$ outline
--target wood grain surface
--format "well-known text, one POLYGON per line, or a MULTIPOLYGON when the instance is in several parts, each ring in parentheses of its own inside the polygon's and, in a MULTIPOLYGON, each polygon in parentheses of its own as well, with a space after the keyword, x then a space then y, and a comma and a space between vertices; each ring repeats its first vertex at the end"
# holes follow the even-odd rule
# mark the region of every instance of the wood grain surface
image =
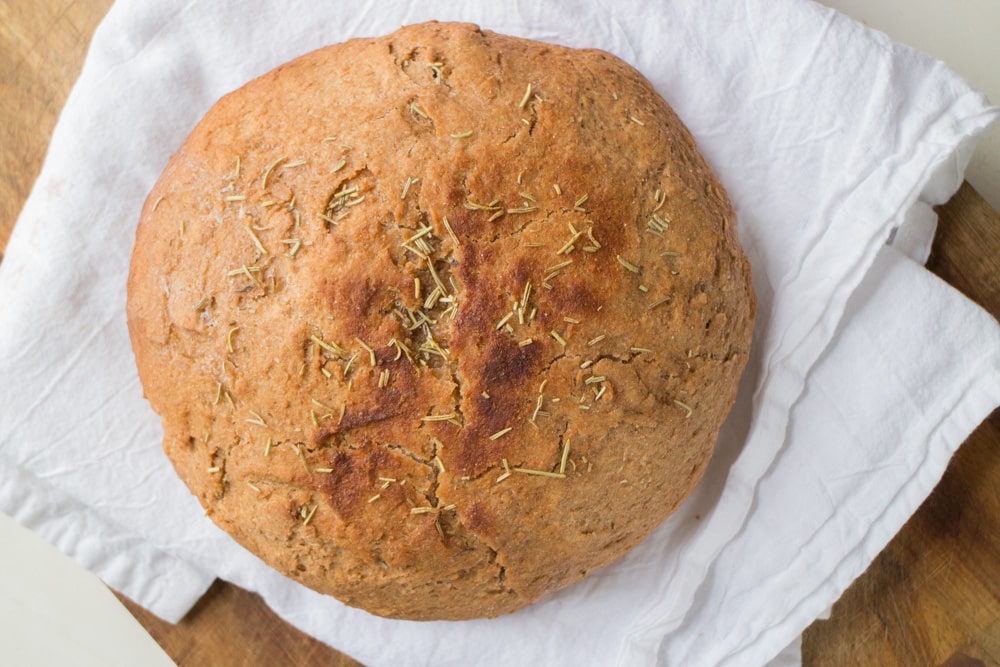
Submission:
MULTIPOLYGON (((830 620, 815 622, 803 636, 803 662, 806 667, 852 665, 969 667, 1000 664, 1000 413, 996 412, 961 447, 937 488, 903 529, 835 605, 830 620)), ((0 255, 41 166, 57 116, 81 67, 92 32, 111 4, 110 0, 0 0, 0 255)), ((273 664, 346 666, 358 663, 283 623, 256 595, 218 581, 179 625, 166 624, 122 596, 118 597, 180 666, 273 664)), ((967 184, 940 212, 941 222, 929 268, 992 313, 1000 317, 1000 217, 967 184)))

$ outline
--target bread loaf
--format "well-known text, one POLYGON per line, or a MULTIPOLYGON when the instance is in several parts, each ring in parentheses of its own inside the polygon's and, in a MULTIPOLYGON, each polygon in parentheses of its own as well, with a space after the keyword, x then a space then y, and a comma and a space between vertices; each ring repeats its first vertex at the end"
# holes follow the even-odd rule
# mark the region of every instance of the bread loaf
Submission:
POLYGON ((128 282, 128 323, 146 398, 162 419, 166 454, 212 520, 274 568, 311 588, 383 616, 413 619, 463 619, 509 613, 586 576, 632 549, 678 507, 702 475, 748 357, 755 302, 730 203, 678 117, 637 71, 606 52, 578 50, 497 34, 464 24, 433 23, 410 26, 378 39, 356 39, 299 57, 222 98, 206 115, 168 163, 142 211, 128 282))

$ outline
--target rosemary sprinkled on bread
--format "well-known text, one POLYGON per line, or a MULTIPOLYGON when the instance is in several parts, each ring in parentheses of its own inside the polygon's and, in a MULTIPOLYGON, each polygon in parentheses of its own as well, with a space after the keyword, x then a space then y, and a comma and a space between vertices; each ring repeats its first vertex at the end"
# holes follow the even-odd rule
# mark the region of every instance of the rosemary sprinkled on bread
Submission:
POLYGON ((210 516, 267 562, 305 585, 381 615, 418 619, 491 617, 516 610, 623 554, 657 526, 682 501, 702 474, 747 358, 754 307, 746 261, 737 243, 731 205, 678 118, 639 73, 610 55, 508 37, 462 24, 432 23, 322 49, 254 80, 208 112, 150 194, 140 222, 129 282, 128 323, 145 392, 163 422, 165 452, 210 516))

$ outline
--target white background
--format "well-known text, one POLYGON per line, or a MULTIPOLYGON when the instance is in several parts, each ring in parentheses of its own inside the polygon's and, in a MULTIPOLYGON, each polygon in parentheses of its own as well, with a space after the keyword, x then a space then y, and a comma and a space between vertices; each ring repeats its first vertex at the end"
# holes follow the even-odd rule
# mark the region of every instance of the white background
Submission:
MULTIPOLYGON (((80 666, 145 665, 153 667, 172 664, 168 658, 99 580, 0 513, 0 653, 4 663, 20 665, 71 665, 80 666)), ((825 3, 889 34, 894 38, 940 58, 988 95, 996 103, 1000 103, 1000 43, 995 38, 996 26, 1000 25, 1000 5, 993 0, 967 0, 943 2, 938 0, 829 0, 825 3)), ((994 208, 1000 209, 1000 127, 994 127, 981 141, 968 173, 968 179, 994 208)))

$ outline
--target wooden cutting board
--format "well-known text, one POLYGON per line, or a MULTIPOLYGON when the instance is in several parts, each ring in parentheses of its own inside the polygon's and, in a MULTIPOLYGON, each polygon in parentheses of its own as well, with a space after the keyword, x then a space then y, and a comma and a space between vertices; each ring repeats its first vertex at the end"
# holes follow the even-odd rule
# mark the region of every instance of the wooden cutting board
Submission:
MULTIPOLYGON (((903 529, 835 605, 831 619, 814 623, 804 635, 803 656, 805 666, 856 665, 969 667, 1000 664, 1000 410, 983 423, 961 447, 937 488, 903 529)), ((0 0, 0 255, 39 170, 59 112, 80 69, 92 32, 109 7, 111 0, 72 1, 68 0, 0 0)), ((166 624, 122 596, 118 597, 178 664, 215 666, 261 664, 346 666, 358 663, 293 629, 270 611, 258 596, 218 581, 178 626, 166 624)), ((939 209, 941 221, 929 268, 1000 318, 1000 217, 966 184, 949 203, 939 209)))

